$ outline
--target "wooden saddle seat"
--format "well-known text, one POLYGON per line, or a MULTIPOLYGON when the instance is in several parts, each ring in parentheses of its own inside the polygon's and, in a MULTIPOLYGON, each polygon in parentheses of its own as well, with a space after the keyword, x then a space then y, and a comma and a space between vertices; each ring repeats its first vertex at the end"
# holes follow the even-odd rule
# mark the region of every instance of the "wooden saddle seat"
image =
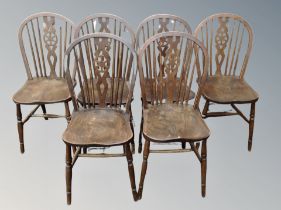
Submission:
POLYGON ((223 104, 236 103, 247 103, 252 102, 258 100, 259 97, 255 90, 251 88, 251 86, 244 80, 237 77, 229 76, 214 76, 207 78, 207 79, 203 89, 203 94, 206 99, 214 102, 223 104))
POLYGON ((161 142, 168 142, 184 140, 189 141, 195 141, 204 139, 209 138, 210 132, 206 124, 202 118, 200 112, 195 110, 191 105, 165 104, 159 106, 151 106, 147 109, 144 109, 144 121, 143 134, 152 141, 161 142))
POLYGON ((133 138, 133 134, 130 125, 130 119, 129 114, 119 110, 114 109, 102 108, 97 108, 93 109, 89 109, 81 110, 73 112, 72 118, 66 130, 63 135, 63 141, 70 144, 80 146, 109 146, 120 145, 125 143, 129 141, 133 138))
POLYGON ((13 97, 13 101, 16 103, 21 104, 39 104, 37 103, 47 104, 61 102, 65 101, 69 99, 70 101, 70 95, 68 87, 66 80, 62 78, 58 79, 52 79, 41 77, 37 78, 34 78, 26 81, 24 85, 19 89, 13 97))

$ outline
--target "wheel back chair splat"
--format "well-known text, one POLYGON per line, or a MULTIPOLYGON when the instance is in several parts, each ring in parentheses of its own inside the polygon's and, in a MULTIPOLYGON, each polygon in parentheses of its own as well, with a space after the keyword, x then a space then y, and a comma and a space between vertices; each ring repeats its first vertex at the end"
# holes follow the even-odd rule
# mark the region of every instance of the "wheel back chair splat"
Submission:
MULTIPOLYGON (((186 21, 180 17, 174 15, 168 14, 155 14, 144 19, 139 25, 137 29, 136 38, 136 50, 138 51, 144 44, 148 39, 155 35, 159 33, 173 31, 184 32, 192 34, 192 32, 191 28, 187 22, 188 21, 186 21)), ((140 126, 139 141, 138 152, 141 153, 142 149, 142 142, 143 120, 143 112, 142 114, 141 124, 140 126)), ((145 75, 145 81, 147 82, 146 89, 146 99, 150 104, 152 99, 150 94, 148 77, 149 76, 145 75)), ((151 65, 150 55, 145 55, 147 60, 147 65, 151 65)), ((194 94, 192 91, 189 97, 190 97, 190 99, 194 98, 194 94)), ((165 98, 167 97, 167 93, 165 91, 163 97, 165 98)), ((182 148, 185 148, 185 142, 182 143, 182 148)), ((156 50, 159 50, 161 47, 157 45, 156 50)), ((166 44, 163 40, 160 44, 166 44)), ((165 71, 163 75, 164 77, 165 75, 165 71)), ((176 92, 175 94, 175 99, 176 97, 176 92)))
POLYGON ((244 79, 244 77, 252 48, 253 42, 253 33, 249 24, 241 17, 237 15, 228 13, 220 13, 208 17, 199 24, 195 31, 195 36, 203 42, 207 48, 210 58, 209 70, 208 73, 206 83, 203 89, 203 95, 206 101, 204 108, 202 112, 204 118, 212 117, 236 115, 240 115, 249 125, 248 150, 251 152, 253 135, 255 111, 255 104, 259 98, 258 94, 249 85, 244 79), (209 107, 210 103, 225 104, 231 105, 235 112, 209 112, 209 107), (241 112, 235 104, 251 104, 250 115, 249 119, 241 112))
POLYGON ((24 145, 24 138, 23 125, 32 117, 44 117, 46 121, 49 118, 66 117, 67 121, 71 119, 68 103, 71 99, 63 71, 63 59, 66 49, 73 39, 74 33, 74 25, 72 21, 61 15, 53 13, 42 12, 32 15, 22 22, 21 27, 20 25, 18 36, 20 48, 24 63, 27 75, 27 80, 20 90, 13 96, 13 100, 16 104, 17 111, 18 129, 20 145, 20 149, 23 154, 25 150, 24 145), (64 103, 65 105, 65 115, 47 114, 45 104, 64 103), (24 119, 22 119, 21 105, 37 105, 24 119), (34 114, 40 106, 42 108, 43 114, 34 114))
MULTIPOLYGON (((103 13, 99 13, 97 14, 91 15, 84 18, 76 28, 75 33, 75 38, 78 38, 87 34, 100 32, 113 34, 118 36, 129 43, 133 46, 135 46, 135 35, 133 30, 129 24, 126 20, 118 16, 111 14, 103 13)), ((132 129, 134 132, 133 125, 133 118, 131 110, 130 111, 130 120, 132 129)), ((131 142, 132 152, 134 153, 135 149, 134 140, 131 142)), ((82 96, 80 92, 78 95, 78 101, 81 102, 82 100, 82 96)), ((106 97, 106 104, 110 105, 110 98, 106 97)), ((123 93, 127 94, 129 93, 128 88, 126 85, 126 91, 123 93)), ((121 101, 122 105, 124 106, 126 105, 126 101, 121 101)), ((110 89, 111 87, 110 82, 108 80, 108 85, 110 89)), ((98 99, 94 102, 98 105, 99 103, 98 99)), ((84 147, 84 153, 88 153, 84 147)), ((130 76, 128 73, 127 80, 128 78, 129 80, 130 76)), ((94 83, 98 82, 94 78, 94 83)), ((116 46, 119 47, 121 46, 116 46)), ((93 148, 88 148, 91 149, 93 148)))
POLYGON ((130 143, 133 137, 132 127, 130 125, 130 108, 136 76, 135 57, 135 53, 133 47, 129 44, 125 43, 121 38, 115 35, 107 33, 95 33, 86 35, 75 40, 68 49, 64 61, 68 85, 74 108, 71 120, 66 130, 63 135, 63 140, 66 145, 66 175, 67 203, 71 204, 71 189, 72 169, 78 157, 116 157, 125 156, 127 157, 131 186, 134 200, 137 200, 137 193, 136 189, 132 153, 130 149, 130 143), (123 146, 123 152, 119 154, 95 153, 88 151, 87 155, 81 153, 81 148, 94 147, 112 147, 115 146, 123 146), (72 78, 70 72, 73 65, 76 69, 76 73, 72 78), (82 101, 78 101, 76 92, 80 93, 82 101), (74 88, 74 81, 78 84, 74 88), (122 101, 126 102, 123 105, 122 101))
POLYGON ((139 199, 141 199, 143 190, 143 185, 147 168, 148 157, 150 153, 169 153, 193 151, 201 164, 202 196, 205 197, 206 179, 207 141, 210 131, 201 116, 199 109, 199 105, 201 94, 201 87, 206 78, 208 63, 208 55, 206 49, 200 41, 195 38, 190 34, 181 32, 164 32, 156 35, 150 38, 139 51, 138 64, 143 103, 144 122, 143 127, 143 135, 145 139, 142 168, 138 193, 139 199), (150 149, 150 142, 156 142, 160 144, 171 142, 183 142, 191 144, 189 149, 161 150, 150 149), (149 89, 152 101, 148 101, 146 95, 146 76, 149 80, 149 89), (194 99, 190 100, 191 89, 196 90, 194 99), (147 54, 149 54, 152 66, 148 64, 147 54), (198 152, 201 144, 201 156, 198 152), (168 94, 164 97, 164 90, 168 94), (155 50, 158 46, 161 50, 155 50), (201 74, 196 76, 197 73, 201 74))

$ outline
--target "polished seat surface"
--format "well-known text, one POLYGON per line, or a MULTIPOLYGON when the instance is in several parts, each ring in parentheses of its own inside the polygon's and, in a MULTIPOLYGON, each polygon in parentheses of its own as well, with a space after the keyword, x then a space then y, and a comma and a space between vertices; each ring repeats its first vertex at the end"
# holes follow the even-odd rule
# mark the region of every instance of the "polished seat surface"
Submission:
POLYGON ((200 140, 208 138, 210 132, 207 126, 202 118, 200 113, 192 108, 194 107, 189 105, 167 104, 156 106, 150 106, 146 109, 144 109, 144 125, 143 132, 146 137, 153 141, 165 142, 169 141, 186 140, 193 141, 200 140))
POLYGON ((214 76, 207 79, 203 89, 203 93, 204 97, 211 101, 213 101, 219 103, 244 103, 251 102, 257 100, 259 96, 258 95, 255 90, 252 89, 248 83, 244 80, 237 77, 223 76, 214 76))
POLYGON ((80 110, 73 113, 72 118, 66 130, 63 135, 63 140, 67 143, 76 145, 87 146, 93 145, 94 146, 108 146, 119 145, 128 142, 133 136, 133 134, 130 126, 129 115, 121 111, 112 109, 98 109, 94 109, 80 110))
POLYGON ((37 78, 33 78, 35 79, 27 80, 25 83, 16 93, 13 97, 13 99, 15 103, 24 104, 35 104, 40 103, 44 104, 60 102, 70 99, 70 96, 68 87, 67 83, 65 79, 59 79, 37 78))

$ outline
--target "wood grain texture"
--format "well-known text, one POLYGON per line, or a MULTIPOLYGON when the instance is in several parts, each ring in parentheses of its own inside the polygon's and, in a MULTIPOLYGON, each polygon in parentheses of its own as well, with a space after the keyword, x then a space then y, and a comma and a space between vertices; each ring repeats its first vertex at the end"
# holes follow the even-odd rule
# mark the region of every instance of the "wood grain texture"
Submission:
POLYGON ((15 103, 24 104, 41 104, 39 103, 47 104, 61 102, 65 101, 70 99, 70 96, 66 80, 64 79, 55 79, 39 78, 35 78, 31 80, 27 80, 25 84, 23 86, 13 97, 13 99, 15 103))
POLYGON ((185 106, 173 104, 166 104, 159 106, 153 106, 148 108, 144 110, 144 123, 143 134, 152 141, 163 142, 175 141, 186 140, 195 141, 203 139, 208 138, 210 134, 210 132, 207 126, 201 116, 199 111, 194 110, 192 106, 185 106))
POLYGON ((129 116, 119 111, 104 109, 92 109, 72 113, 72 118, 66 130, 63 135, 63 140, 70 144, 85 146, 83 145, 93 145, 108 146, 119 145, 125 143, 130 140, 133 136, 129 121, 129 116))
POLYGON ((211 101, 212 101, 223 104, 236 103, 247 103, 249 102, 258 100, 259 97, 256 91, 251 88, 246 81, 236 77, 222 76, 221 77, 213 76, 214 77, 209 77, 206 81, 203 90, 204 97, 211 101))

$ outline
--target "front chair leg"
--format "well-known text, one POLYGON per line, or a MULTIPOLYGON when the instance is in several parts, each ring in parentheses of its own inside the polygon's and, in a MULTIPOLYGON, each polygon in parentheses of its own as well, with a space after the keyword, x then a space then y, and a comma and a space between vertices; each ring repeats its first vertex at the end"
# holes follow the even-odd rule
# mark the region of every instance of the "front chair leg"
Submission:
POLYGON ((249 122, 249 131, 248 146, 248 151, 251 151, 252 145, 253 133, 254 129, 254 125, 255 111, 255 102, 251 103, 250 117, 249 122))
POLYGON ((129 109, 130 115, 130 125, 133 135, 133 137, 131 143, 131 149, 132 153, 135 153, 135 147, 134 136, 134 132, 133 117, 131 107, 130 105, 129 109))
POLYGON ((145 142, 143 154, 143 160, 141 174, 139 186, 138 195, 138 199, 140 200, 142 198, 143 186, 146 173, 147 169, 147 162, 150 150, 150 142, 151 141, 147 140, 145 142))
POLYGON ((203 140, 201 150, 201 191, 202 197, 205 197, 206 193, 206 179, 207 163, 207 146, 206 144, 207 140, 203 140))
MULTIPOLYGON (((41 107, 43 114, 46 115, 46 109, 45 104, 42 104, 41 107)), ((45 120, 48 120, 48 117, 44 117, 45 120)))
POLYGON ((71 146, 68 144, 66 144, 66 186, 67 200, 67 204, 70 205, 71 203, 71 190, 72 174, 72 161, 71 150, 71 146))
POLYGON ((21 153, 24 153, 25 150, 24 145, 24 140, 23 125, 22 119, 21 106, 20 104, 16 104, 17 114, 17 122, 18 132, 20 145, 20 149, 21 153))
POLYGON ((133 162, 132 151, 131 153, 129 142, 128 144, 123 145, 126 156, 128 164, 128 168, 130 180, 132 192, 134 200, 135 201, 139 200, 138 199, 138 195, 136 189, 135 179, 135 175, 133 162))

